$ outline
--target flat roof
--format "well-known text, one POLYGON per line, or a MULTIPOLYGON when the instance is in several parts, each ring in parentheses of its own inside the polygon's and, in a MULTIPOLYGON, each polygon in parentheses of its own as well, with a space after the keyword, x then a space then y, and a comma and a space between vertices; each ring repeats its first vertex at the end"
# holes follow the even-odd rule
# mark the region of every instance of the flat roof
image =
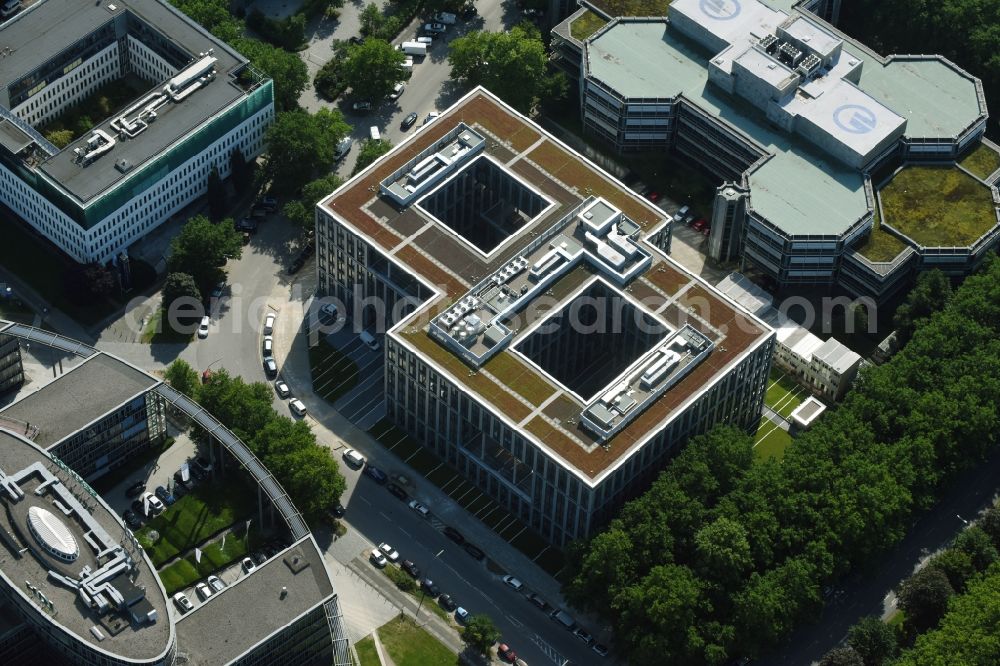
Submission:
MULTIPOLYGON (((87 202, 135 173, 143 163, 162 152, 185 135, 246 94, 228 75, 248 62, 243 57, 169 5, 158 0, 104 0, 96 3, 77 0, 42 0, 0 26, 0 47, 9 47, 9 54, 0 59, 0 80, 5 87, 21 77, 35 70, 61 51, 109 22, 124 20, 126 13, 131 13, 194 58, 212 48, 216 59, 216 79, 178 103, 169 103, 157 109, 156 121, 134 139, 118 141, 111 151, 85 167, 75 163, 73 150, 86 142, 90 132, 40 164, 38 169, 82 201, 87 202), (133 166, 130 172, 122 173, 114 165, 123 158, 133 166)), ((114 136, 118 133, 110 127, 111 117, 94 126, 114 136)), ((164 81, 157 81, 153 89, 162 89, 164 81)))
MULTIPOLYGON (((132 584, 145 590, 145 597, 159 617, 155 623, 129 624, 116 635, 101 625, 101 617, 81 603, 76 590, 57 582, 48 572, 61 567, 50 558, 44 564, 30 553, 18 558, 4 539, 0 539, 0 573, 16 590, 11 593, 32 594, 25 584, 27 580, 52 603, 55 613, 42 615, 90 646, 127 659, 149 661, 164 653, 171 641, 173 632, 165 595, 147 557, 143 554, 134 571, 136 576, 132 584), (90 631, 95 626, 101 629, 104 639, 99 641, 90 631)), ((39 462, 78 498, 89 497, 86 491, 48 459, 39 448, 22 438, 0 428, 0 476, 13 474, 39 462)), ((55 515, 63 517, 58 508, 51 504, 49 493, 34 494, 40 480, 36 475, 19 485, 26 496, 20 502, 12 503, 4 490, 0 489, 0 527, 17 538, 28 540, 27 546, 38 546, 20 523, 14 525, 11 520, 19 521, 27 509, 25 505, 44 506, 55 515)), ((103 500, 87 500, 88 515, 112 538, 119 539, 126 529, 103 500)), ((81 550, 81 556, 72 564, 60 565, 67 575, 77 578, 84 564, 96 569, 94 553, 82 531, 73 520, 65 519, 65 523, 73 530, 81 550)))
MULTIPOLYGON (((321 211, 339 218, 416 276, 442 292, 397 325, 389 335, 408 347, 531 435, 590 484, 628 456, 711 383, 724 376, 734 362, 774 334, 767 326, 719 296, 712 288, 653 247, 648 238, 668 224, 666 213, 637 195, 482 88, 477 88, 318 205, 321 211), (581 232, 576 222, 563 220, 578 213, 592 197, 600 197, 594 224, 604 211, 619 210, 638 227, 634 243, 650 257, 636 278, 626 272, 617 284, 676 330, 688 323, 716 345, 707 357, 609 440, 601 442, 578 422, 585 405, 511 351, 543 313, 530 307, 518 313, 518 330, 506 348, 485 361, 480 372, 470 372, 470 365, 428 333, 428 321, 467 296, 471 289, 518 259, 547 253, 533 242, 550 242, 543 232, 553 229, 571 235, 581 232), (517 239, 488 258, 452 238, 416 206, 395 207, 378 195, 379 183, 454 131, 463 122, 488 140, 483 152, 556 203, 517 231, 517 239)), ((595 275, 609 276, 596 262, 576 263, 545 288, 553 309, 563 303, 595 275)))
POLYGON ((48 448, 107 414, 137 395, 157 385, 160 380, 110 355, 97 353, 80 364, 1 410, 0 415, 26 422, 38 428, 38 434, 33 441, 43 448, 48 448))
POLYGON ((333 597, 333 587, 326 570, 322 554, 311 535, 300 540, 256 569, 252 574, 245 575, 180 618, 176 623, 178 653, 185 653, 191 663, 220 665, 229 663, 300 617, 333 597))

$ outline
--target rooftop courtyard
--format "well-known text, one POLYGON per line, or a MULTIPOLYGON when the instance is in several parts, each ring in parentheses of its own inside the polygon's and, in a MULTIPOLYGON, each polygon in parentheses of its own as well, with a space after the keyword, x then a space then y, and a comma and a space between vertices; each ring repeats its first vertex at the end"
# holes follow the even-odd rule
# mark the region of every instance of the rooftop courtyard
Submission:
POLYGON ((990 188, 953 166, 907 166, 900 170, 878 192, 882 204, 883 221, 924 247, 967 247, 997 224, 997 215, 990 188))

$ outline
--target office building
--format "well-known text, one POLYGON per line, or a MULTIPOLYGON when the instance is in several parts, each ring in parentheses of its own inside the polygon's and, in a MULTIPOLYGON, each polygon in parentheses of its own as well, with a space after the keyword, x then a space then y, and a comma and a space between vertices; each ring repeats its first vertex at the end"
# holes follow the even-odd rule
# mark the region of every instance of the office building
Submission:
POLYGON ((0 27, 0 202, 77 262, 118 260, 128 247, 204 193, 212 167, 227 177, 233 151, 238 149, 249 162, 261 152, 264 132, 274 115, 272 82, 253 70, 245 58, 162 0, 122 0, 108 1, 46 0, 36 3, 0 27), (124 109, 114 110, 112 117, 91 119, 98 124, 62 148, 45 138, 45 127, 107 84, 126 85, 141 91, 124 109))
POLYGON ((24 377, 19 343, 16 337, 0 334, 0 395, 23 385, 24 377))
POLYGON ((589 535, 614 515, 624 501, 645 489, 673 452, 691 436, 722 422, 750 429, 758 423, 774 342, 774 331, 669 259, 670 222, 663 213, 480 87, 317 205, 317 261, 320 295, 340 299, 358 323, 373 329, 381 324, 375 303, 385 304, 385 392, 388 418, 555 545, 589 535))
POLYGON ((835 18, 839 3, 778 0, 671 0, 665 17, 614 17, 610 4, 582 0, 583 7, 553 30, 553 46, 559 64, 578 80, 584 130, 606 141, 615 151, 670 151, 683 162, 698 166, 720 181, 710 218, 709 255, 721 261, 737 261, 771 278, 778 287, 838 285, 856 294, 886 299, 917 271, 934 266, 956 276, 973 270, 1000 237, 996 206, 1000 201, 990 176, 968 174, 983 188, 986 210, 984 224, 959 239, 924 237, 879 214, 878 192, 902 167, 915 162, 954 166, 956 160, 981 143, 988 114, 980 81, 941 56, 903 55, 884 58, 844 35, 808 8, 835 18), (581 39, 574 35, 573 23, 585 15, 601 26, 581 39), (878 235, 894 248, 887 257, 868 250, 878 235))
POLYGON ((0 322, 0 335, 63 355, 71 369, 12 403, 0 415, 0 664, 63 663, 86 665, 151 664, 347 666, 352 662, 338 599, 317 544, 291 500, 271 474, 238 438, 203 409, 168 385, 117 358, 70 339, 22 325, 0 322), (120 518, 81 476, 93 478, 121 464, 131 454, 149 445, 161 427, 166 403, 212 434, 216 444, 211 454, 218 468, 249 475, 260 488, 257 523, 273 522, 291 543, 271 558, 185 613, 169 602, 156 571, 120 518))

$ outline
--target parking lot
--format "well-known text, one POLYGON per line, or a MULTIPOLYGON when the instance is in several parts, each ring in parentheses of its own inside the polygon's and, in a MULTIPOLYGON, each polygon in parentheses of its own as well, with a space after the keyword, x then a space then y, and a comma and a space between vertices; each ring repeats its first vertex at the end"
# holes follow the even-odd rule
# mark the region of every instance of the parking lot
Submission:
POLYGON ((384 355, 381 346, 381 336, 375 336, 378 346, 377 350, 365 345, 349 325, 325 336, 319 345, 310 351, 310 360, 314 392, 328 401, 346 418, 362 429, 368 430, 385 415, 384 393, 382 387, 383 380, 384 355))

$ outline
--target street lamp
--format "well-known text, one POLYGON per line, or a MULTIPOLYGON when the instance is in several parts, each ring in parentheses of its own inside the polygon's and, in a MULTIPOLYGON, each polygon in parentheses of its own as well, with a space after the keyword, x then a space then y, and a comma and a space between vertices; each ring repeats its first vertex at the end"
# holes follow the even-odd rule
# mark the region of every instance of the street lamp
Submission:
POLYGON ((970 524, 968 520, 964 519, 961 515, 957 514, 956 513, 956 518, 961 521, 961 522, 967 526, 970 524))
MULTIPOLYGON (((425 589, 423 585, 421 585, 421 595, 418 607, 415 612, 414 618, 415 624, 417 620, 422 606, 423 601, 425 597, 425 589)), ((431 567, 429 564, 426 574, 425 578, 433 583, 433 580, 430 576, 431 567)), ((442 548, 434 557, 434 561, 436 561, 444 551, 442 548)))

